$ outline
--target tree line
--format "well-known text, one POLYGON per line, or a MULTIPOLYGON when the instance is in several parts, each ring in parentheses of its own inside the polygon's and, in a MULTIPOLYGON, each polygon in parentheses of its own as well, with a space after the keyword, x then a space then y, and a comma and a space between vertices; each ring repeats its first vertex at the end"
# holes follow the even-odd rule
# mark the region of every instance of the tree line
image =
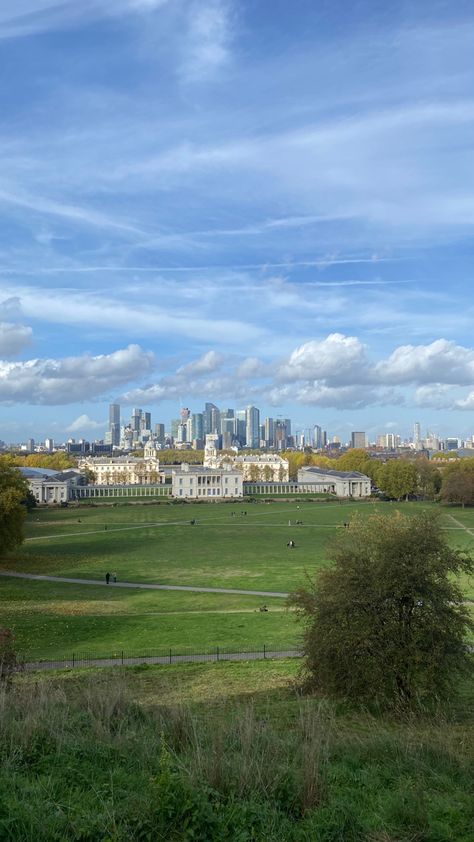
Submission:
POLYGON ((298 470, 303 467, 311 466, 343 471, 357 471, 370 477, 375 487, 388 498, 398 500, 413 496, 426 500, 458 503, 462 505, 474 505, 474 458, 454 459, 440 468, 421 455, 413 459, 405 457, 389 460, 385 462, 370 457, 365 449, 352 449, 337 458, 306 452, 286 452, 281 455, 288 460, 290 477, 296 479, 298 470))

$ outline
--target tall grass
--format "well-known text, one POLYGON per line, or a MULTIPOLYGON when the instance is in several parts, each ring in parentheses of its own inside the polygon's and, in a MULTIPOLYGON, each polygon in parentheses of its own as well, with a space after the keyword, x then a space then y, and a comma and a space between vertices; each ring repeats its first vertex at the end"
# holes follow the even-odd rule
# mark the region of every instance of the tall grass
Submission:
MULTIPOLYGON (((121 676, 114 675, 105 683, 92 676, 80 685, 80 690, 39 680, 36 685, 20 681, 0 690, 0 842, 51 842, 66 840, 124 842, 130 840, 238 840, 342 842, 412 840, 468 842, 474 815, 469 795, 470 773, 467 757, 457 757, 452 745, 436 737, 434 728, 412 722, 397 728, 370 715, 355 725, 319 700, 292 698, 285 715, 259 700, 204 709, 200 705, 144 708, 130 699, 121 676)), ((458 746, 467 747, 460 732, 458 746)))

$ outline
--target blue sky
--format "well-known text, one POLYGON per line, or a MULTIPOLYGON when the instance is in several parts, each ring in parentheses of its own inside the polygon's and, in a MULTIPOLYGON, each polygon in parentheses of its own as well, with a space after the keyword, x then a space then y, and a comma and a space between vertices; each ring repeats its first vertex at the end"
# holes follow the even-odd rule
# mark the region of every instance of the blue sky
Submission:
POLYGON ((183 403, 197 412, 207 399, 223 406, 259 405, 264 414, 290 416, 300 428, 317 423, 345 439, 352 430, 410 433, 416 421, 442 435, 471 436, 474 431, 473 244, 474 206, 474 10, 472 3, 312 0, 7 0, 0 7, 0 438, 13 442, 30 437, 102 436, 109 401, 121 401, 124 416, 136 405, 152 412, 153 421, 169 421, 183 403))

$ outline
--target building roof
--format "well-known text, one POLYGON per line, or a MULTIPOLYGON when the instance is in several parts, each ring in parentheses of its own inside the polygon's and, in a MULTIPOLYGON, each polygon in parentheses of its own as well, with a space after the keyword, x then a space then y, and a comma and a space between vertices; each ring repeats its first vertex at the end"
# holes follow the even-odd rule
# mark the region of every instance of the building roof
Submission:
POLYGON ((58 476, 58 471, 50 469, 43 468, 25 467, 19 467, 18 469, 26 479, 46 479, 58 476))
POLYGON ((236 470, 233 471, 226 467, 216 468, 211 468, 200 465, 189 465, 185 468, 177 465, 172 467, 172 473, 183 474, 207 474, 214 475, 229 474, 241 476, 241 472, 236 470))
POLYGON ((354 471, 342 471, 313 467, 302 467, 300 470, 306 473, 311 473, 317 476, 329 476, 341 479, 361 479, 370 480, 370 478, 360 472, 354 471))

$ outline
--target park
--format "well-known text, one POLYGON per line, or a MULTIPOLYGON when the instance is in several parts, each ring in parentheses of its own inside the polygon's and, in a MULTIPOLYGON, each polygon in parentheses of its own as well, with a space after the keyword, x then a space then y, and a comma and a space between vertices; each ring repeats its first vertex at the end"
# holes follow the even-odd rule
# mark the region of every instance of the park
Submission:
MULTIPOLYGON (((391 512, 398 509, 408 514, 435 507, 440 511, 441 522, 453 546, 467 549, 474 544, 474 510, 417 502, 401 503, 336 501, 241 501, 217 504, 132 503, 96 505, 84 504, 55 509, 35 508, 28 514, 23 545, 2 559, 0 571, 53 578, 43 580, 1 576, 2 623, 12 629, 25 661, 68 659, 74 653, 103 658, 122 652, 138 656, 169 651, 199 653, 217 648, 230 652, 257 650, 284 651, 297 648, 300 631, 292 611, 288 609, 285 597, 325 564, 327 543, 357 515, 364 518, 375 512, 391 512), (150 589, 142 585, 172 586, 183 590, 150 589), (105 574, 110 573, 110 583, 106 585, 105 574)), ((467 600, 474 599, 474 582, 468 576, 461 582, 467 600)))

